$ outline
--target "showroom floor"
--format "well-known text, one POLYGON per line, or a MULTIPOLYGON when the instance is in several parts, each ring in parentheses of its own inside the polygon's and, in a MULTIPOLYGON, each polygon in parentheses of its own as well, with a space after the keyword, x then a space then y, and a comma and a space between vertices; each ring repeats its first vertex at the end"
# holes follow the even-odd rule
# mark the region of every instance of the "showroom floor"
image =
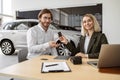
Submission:
MULTIPOLYGON (((3 69, 4 68, 15 64, 18 63, 17 54, 15 54, 7 56, 2 53, 0 49, 0 69, 3 69)), ((8 77, 0 76, 0 80, 10 80, 12 78, 8 77)), ((21 79, 16 79, 16 78, 13 80, 19 80, 21 79)))

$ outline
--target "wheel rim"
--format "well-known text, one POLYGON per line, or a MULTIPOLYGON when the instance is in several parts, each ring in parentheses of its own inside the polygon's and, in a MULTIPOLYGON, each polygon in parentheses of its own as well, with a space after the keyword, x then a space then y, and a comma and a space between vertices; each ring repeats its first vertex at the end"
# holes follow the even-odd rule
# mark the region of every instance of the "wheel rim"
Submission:
POLYGON ((70 56, 71 52, 67 49, 65 48, 63 44, 62 43, 58 49, 58 52, 60 56, 70 56))
POLYGON ((4 54, 8 54, 11 53, 12 46, 11 45, 9 42, 4 42, 1 47, 1 49, 4 54))

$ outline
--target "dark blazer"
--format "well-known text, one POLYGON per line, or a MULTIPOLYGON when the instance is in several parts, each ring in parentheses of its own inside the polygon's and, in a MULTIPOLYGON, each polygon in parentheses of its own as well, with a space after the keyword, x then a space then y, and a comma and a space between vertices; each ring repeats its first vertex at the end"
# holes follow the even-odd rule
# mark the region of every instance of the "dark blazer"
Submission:
MULTIPOLYGON (((102 44, 108 44, 107 38, 106 37, 104 33, 96 32, 94 32, 91 37, 88 47, 87 52, 89 58, 98 58, 100 50, 102 44)), ((76 48, 70 43, 69 43, 65 46, 72 52, 71 56, 73 56, 77 53, 80 52, 85 53, 84 49, 85 37, 86 36, 81 36, 78 44, 76 48)))

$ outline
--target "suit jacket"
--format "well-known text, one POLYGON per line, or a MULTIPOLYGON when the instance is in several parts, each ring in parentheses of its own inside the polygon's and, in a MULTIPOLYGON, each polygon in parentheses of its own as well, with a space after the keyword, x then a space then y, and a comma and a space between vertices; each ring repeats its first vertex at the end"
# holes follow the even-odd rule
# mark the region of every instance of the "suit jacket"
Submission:
MULTIPOLYGON (((87 52, 89 58, 98 58, 101 47, 102 44, 108 44, 107 38, 106 37, 104 33, 96 32, 94 32, 91 37, 88 47, 87 52)), ((80 52, 85 53, 84 48, 85 40, 85 36, 81 36, 77 47, 75 47, 70 43, 69 43, 65 46, 72 52, 71 56, 73 56, 77 53, 80 52)))

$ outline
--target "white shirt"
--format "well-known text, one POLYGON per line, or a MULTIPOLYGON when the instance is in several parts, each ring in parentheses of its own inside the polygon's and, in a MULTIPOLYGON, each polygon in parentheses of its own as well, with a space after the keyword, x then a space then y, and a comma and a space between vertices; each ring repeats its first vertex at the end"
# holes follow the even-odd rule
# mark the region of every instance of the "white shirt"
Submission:
POLYGON ((86 34, 84 47, 85 51, 86 54, 87 52, 90 39, 90 37, 86 34))
POLYGON ((48 29, 45 33, 45 31, 40 25, 40 24, 37 25, 31 28, 27 31, 27 40, 28 50, 28 54, 27 58, 29 59, 34 57, 37 56, 41 55, 50 54, 51 52, 51 54, 56 56, 57 54, 57 52, 55 48, 51 48, 49 44, 49 41, 53 41, 54 39, 54 32, 53 34, 52 30, 48 29))

